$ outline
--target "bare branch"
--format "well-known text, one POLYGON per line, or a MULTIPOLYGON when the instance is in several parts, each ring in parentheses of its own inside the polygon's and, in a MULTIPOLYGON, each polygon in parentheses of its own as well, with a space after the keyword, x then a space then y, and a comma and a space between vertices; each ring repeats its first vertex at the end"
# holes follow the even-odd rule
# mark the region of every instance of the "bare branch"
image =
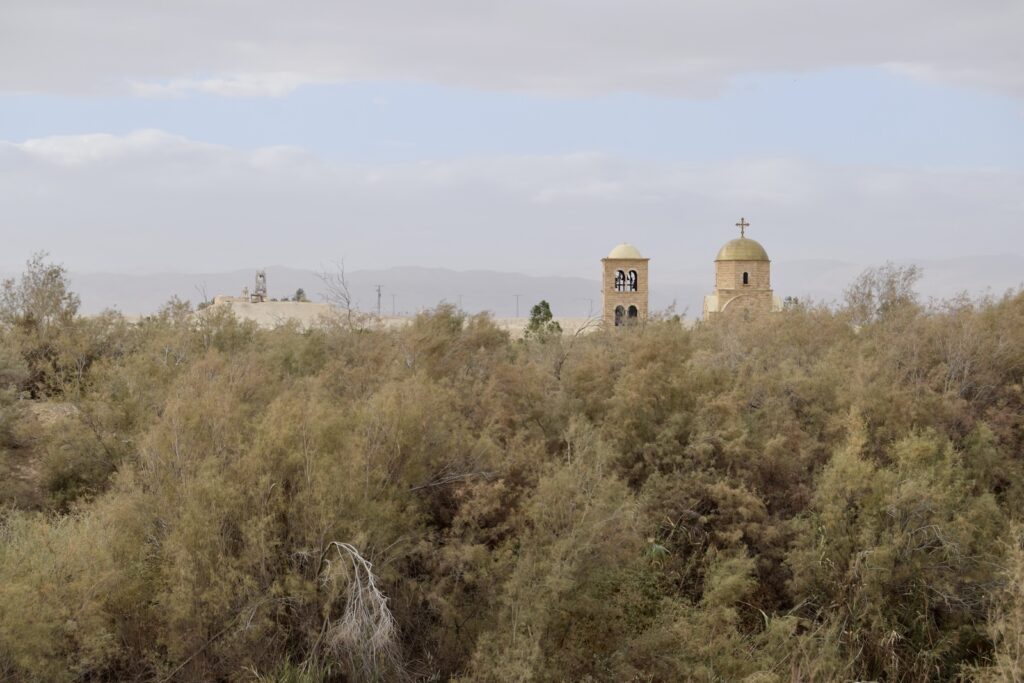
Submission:
POLYGON ((388 599, 378 587, 372 564, 351 544, 333 541, 322 552, 318 575, 322 586, 332 585, 340 578, 347 579, 345 606, 340 617, 332 622, 329 615, 325 621, 324 641, 333 655, 346 659, 360 680, 400 679, 404 677, 398 652, 396 623, 387 603, 388 599), (331 550, 336 551, 337 565, 330 560, 331 550))
POLYGON ((344 260, 334 261, 334 269, 330 270, 323 267, 315 274, 324 287, 324 291, 320 292, 319 296, 330 304, 344 311, 347 325, 350 329, 352 325, 354 303, 346 276, 344 260))

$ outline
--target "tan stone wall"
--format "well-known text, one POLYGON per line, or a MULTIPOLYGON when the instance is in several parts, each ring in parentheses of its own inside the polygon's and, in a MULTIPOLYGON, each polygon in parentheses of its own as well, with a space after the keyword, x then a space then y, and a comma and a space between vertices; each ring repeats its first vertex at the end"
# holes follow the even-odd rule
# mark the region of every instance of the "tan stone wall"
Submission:
POLYGON ((604 258, 603 263, 602 294, 603 300, 603 320, 606 325, 614 326, 614 311, 617 305, 622 305, 627 311, 630 305, 635 305, 638 310, 638 317, 640 321, 646 320, 648 313, 649 289, 649 280, 648 259, 612 259, 604 258), (615 275, 618 270, 626 272, 633 270, 637 271, 638 277, 638 289, 634 292, 617 292, 614 285, 615 275))
POLYGON ((718 261, 716 265, 716 309, 705 308, 705 319, 718 314, 741 315, 748 316, 772 311, 774 299, 770 281, 770 262, 762 261, 718 261), (743 272, 748 273, 748 285, 743 284, 743 272))
POLYGON ((773 307, 773 293, 769 290, 759 292, 743 293, 728 299, 722 307, 722 313, 729 316, 740 315, 747 317, 771 312, 773 307))
POLYGON ((716 265, 716 290, 748 290, 770 289, 770 262, 764 261, 718 261, 716 265), (745 286, 742 283, 742 275, 746 271, 749 275, 748 280, 749 284, 745 286))

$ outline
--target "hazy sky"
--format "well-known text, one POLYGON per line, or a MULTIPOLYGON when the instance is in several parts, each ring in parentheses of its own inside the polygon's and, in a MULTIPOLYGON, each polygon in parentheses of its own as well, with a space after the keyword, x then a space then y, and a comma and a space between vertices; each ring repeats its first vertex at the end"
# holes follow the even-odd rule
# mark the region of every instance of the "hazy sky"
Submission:
POLYGON ((875 263, 891 258, 941 259, 966 255, 1024 253, 1024 3, 1019 0, 861 0, 751 0, 593 0, 439 1, 93 0, 3 0, 0 20, 0 270, 14 270, 40 248, 75 271, 209 271, 277 264, 308 268, 341 257, 354 268, 420 265, 594 276, 595 262, 619 241, 629 241, 667 267, 709 262, 742 214, 776 261, 820 258, 875 263))

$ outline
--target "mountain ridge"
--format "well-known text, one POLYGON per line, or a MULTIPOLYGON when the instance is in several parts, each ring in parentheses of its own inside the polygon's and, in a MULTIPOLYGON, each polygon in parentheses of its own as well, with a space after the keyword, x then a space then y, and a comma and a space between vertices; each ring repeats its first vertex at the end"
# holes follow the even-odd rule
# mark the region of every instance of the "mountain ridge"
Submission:
MULTIPOLYGON (((546 276, 486 269, 456 270, 431 266, 410 265, 381 269, 347 270, 346 277, 356 306, 365 311, 377 310, 377 285, 381 286, 380 307, 383 314, 409 315, 446 301, 472 312, 489 311, 500 317, 515 317, 518 296, 518 315, 527 316, 531 305, 545 298, 558 316, 584 316, 599 313, 601 293, 596 266, 594 278, 565 275, 546 276)), ((83 313, 93 314, 109 308, 133 315, 153 313, 174 296, 196 303, 220 294, 239 295, 244 287, 252 288, 256 268, 207 273, 160 272, 151 274, 89 273, 69 272, 72 289, 81 296, 83 313)), ((970 295, 999 294, 1021 287, 1024 282, 1024 255, 1005 254, 986 256, 962 256, 940 260, 908 259, 897 263, 915 263, 924 270, 918 289, 923 298, 947 299, 965 291, 970 295)), ((773 263, 773 287, 777 295, 827 302, 840 301, 845 288, 867 265, 834 259, 802 259, 773 263)), ((657 261, 652 262, 651 311, 659 311, 675 304, 676 311, 692 318, 701 315, 703 297, 713 287, 713 265, 660 269, 657 261)), ((312 301, 321 300, 326 288, 314 270, 270 265, 266 269, 271 298, 290 298, 301 287, 312 301)))

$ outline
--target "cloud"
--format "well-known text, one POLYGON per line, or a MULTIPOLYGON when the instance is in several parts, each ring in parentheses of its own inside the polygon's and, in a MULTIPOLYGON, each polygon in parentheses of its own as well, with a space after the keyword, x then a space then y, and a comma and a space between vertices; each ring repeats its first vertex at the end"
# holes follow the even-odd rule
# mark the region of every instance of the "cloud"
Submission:
POLYGON ((0 32, 0 91, 77 93, 124 92, 153 96, 174 96, 197 92, 240 96, 279 95, 308 82, 401 79, 477 88, 519 90, 564 95, 634 91, 690 96, 712 95, 737 74, 767 71, 800 71, 841 66, 881 66, 919 77, 1024 95, 1024 49, 1019 35, 1024 24, 1024 5, 1018 0, 924 0, 840 2, 813 0, 635 0, 519 0, 512 2, 381 0, 296 0, 287 4, 271 0, 190 0, 154 4, 128 0, 98 0, 85 5, 75 0, 6 0, 0 32))
POLYGON ((193 94, 210 94, 231 97, 281 97, 301 86, 319 82, 317 78, 297 73, 258 73, 209 78, 177 78, 162 82, 130 82, 131 90, 137 96, 157 98, 175 98, 193 94))
POLYGON ((4 146, 12 153, 23 155, 25 159, 54 167, 89 167, 123 165, 141 160, 162 159, 188 152, 195 154, 201 151, 207 153, 222 148, 193 141, 157 130, 140 130, 124 136, 117 136, 109 134, 96 134, 49 137, 29 140, 20 144, 4 146))
POLYGON ((446 161, 369 164, 333 164, 294 146, 241 150, 150 130, 123 135, 58 136, 0 145, 0 230, 5 242, 3 269, 15 269, 30 253, 44 248, 77 270, 214 270, 274 263, 308 267, 343 256, 357 269, 407 264, 592 276, 593 262, 613 244, 630 240, 653 254, 670 255, 654 262, 664 272, 708 262, 722 242, 734 235, 733 223, 743 214, 753 223, 749 233, 764 242, 776 259, 827 258, 879 263, 889 258, 946 258, 965 254, 1024 253, 1024 234, 1007 229, 1024 218, 1024 171, 987 168, 944 168, 829 165, 793 159, 753 159, 703 164, 660 162, 594 154, 489 157, 446 161))

